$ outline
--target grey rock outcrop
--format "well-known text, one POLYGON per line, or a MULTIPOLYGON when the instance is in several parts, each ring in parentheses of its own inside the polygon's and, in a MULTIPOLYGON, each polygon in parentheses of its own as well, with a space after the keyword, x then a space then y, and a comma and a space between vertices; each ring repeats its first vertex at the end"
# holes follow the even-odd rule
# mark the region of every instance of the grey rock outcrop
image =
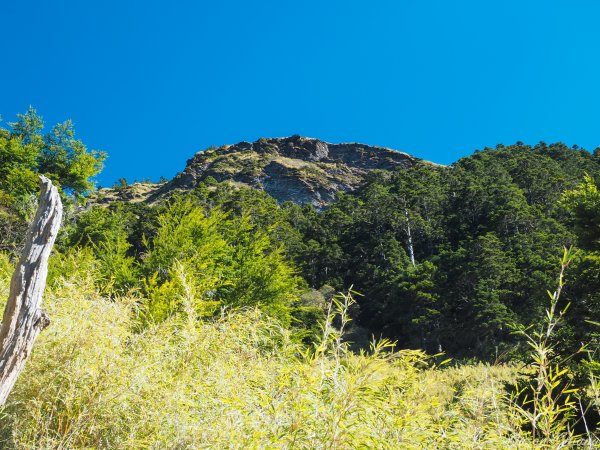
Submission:
MULTIPOLYGON (((295 136, 283 138, 262 138, 254 142, 244 142, 201 151, 188 160, 185 169, 168 182, 154 187, 144 186, 143 200, 136 192, 136 201, 155 202, 177 190, 191 190, 210 177, 220 182, 230 182, 239 186, 247 186, 263 190, 280 202, 289 201, 303 204, 308 203, 320 208, 325 206, 335 199, 337 192, 349 192, 360 186, 369 172, 375 170, 392 170, 411 167, 417 164, 432 164, 408 154, 385 148, 356 143, 331 144, 318 139, 295 136)), ((127 192, 120 192, 119 199, 126 201, 128 197, 127 192)), ((106 198, 112 198, 109 192, 105 192, 106 198)))

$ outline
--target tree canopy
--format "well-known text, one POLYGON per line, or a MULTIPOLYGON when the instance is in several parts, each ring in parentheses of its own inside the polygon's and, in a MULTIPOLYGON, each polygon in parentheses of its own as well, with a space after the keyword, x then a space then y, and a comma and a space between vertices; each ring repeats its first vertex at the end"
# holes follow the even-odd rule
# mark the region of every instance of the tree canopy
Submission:
POLYGON ((18 114, 15 122, 9 124, 9 128, 0 130, 0 172, 3 191, 16 196, 34 191, 37 186, 35 174, 42 174, 50 178, 66 193, 80 199, 95 188, 93 179, 102 169, 106 153, 94 150, 89 151, 81 140, 77 139, 71 119, 55 125, 49 131, 44 132, 44 119, 31 107, 23 114, 18 114), (15 174, 21 175, 17 181, 15 174))

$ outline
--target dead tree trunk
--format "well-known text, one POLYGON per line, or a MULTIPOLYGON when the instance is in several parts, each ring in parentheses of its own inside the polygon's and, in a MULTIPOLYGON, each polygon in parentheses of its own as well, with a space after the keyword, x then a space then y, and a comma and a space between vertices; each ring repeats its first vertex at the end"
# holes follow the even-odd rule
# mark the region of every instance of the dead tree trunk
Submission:
POLYGON ((28 229, 25 246, 11 281, 9 297, 5 308, 2 322, 0 326, 0 407, 4 404, 25 364, 37 337, 42 330, 49 325, 49 318, 46 312, 41 309, 42 295, 45 287, 48 267, 48 259, 60 226, 62 215, 62 204, 57 190, 46 177, 40 176, 41 191, 38 207, 35 217, 28 229))
POLYGON ((411 230, 409 217, 408 208, 405 207, 404 210, 406 222, 406 230, 408 243, 409 255, 411 263, 414 266, 412 267, 416 266, 413 243, 412 234, 411 230))

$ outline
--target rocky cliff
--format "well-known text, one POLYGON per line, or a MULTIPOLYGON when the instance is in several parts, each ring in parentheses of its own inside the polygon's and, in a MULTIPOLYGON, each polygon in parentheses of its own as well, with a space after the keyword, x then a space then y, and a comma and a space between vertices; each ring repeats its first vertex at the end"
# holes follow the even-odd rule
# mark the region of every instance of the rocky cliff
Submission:
POLYGON ((310 203, 320 208, 334 199, 337 191, 352 191, 359 186, 368 172, 376 169, 389 170, 397 168, 408 168, 420 163, 428 163, 410 155, 390 149, 355 143, 332 144, 316 139, 293 136, 286 138, 262 138, 255 142, 244 142, 201 151, 188 161, 185 169, 169 182, 158 185, 143 186, 135 185, 117 195, 109 190, 103 190, 105 198, 141 201, 156 201, 175 190, 190 190, 208 178, 264 190, 280 202, 291 201, 298 203, 310 203), (136 193, 128 192, 134 188, 136 193))

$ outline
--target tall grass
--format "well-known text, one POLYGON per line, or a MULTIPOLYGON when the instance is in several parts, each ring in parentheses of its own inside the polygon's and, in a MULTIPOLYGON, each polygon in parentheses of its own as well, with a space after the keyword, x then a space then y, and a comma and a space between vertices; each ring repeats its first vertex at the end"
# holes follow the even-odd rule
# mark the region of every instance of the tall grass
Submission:
MULTIPOLYGON (((1 415, 0 446, 7 449, 178 449, 215 448, 256 449, 270 448, 307 449, 539 448, 531 435, 521 430, 505 394, 504 386, 516 380, 519 367, 479 365, 443 368, 433 366, 432 361, 420 351, 396 351, 389 341, 374 342, 371 351, 358 354, 349 352, 341 328, 348 323, 347 310, 353 300, 350 294, 335 299, 325 322, 322 339, 314 348, 301 347, 283 327, 254 308, 229 312, 212 321, 194 319, 193 298, 182 298, 183 311, 158 324, 136 328, 138 299, 126 296, 113 301, 101 297, 94 286, 94 261, 90 254, 80 254, 55 261, 45 302, 53 322, 40 337, 25 370, 1 415)), ((0 290, 6 289, 8 266, 0 260, 0 290)))
POLYGON ((565 249, 562 257, 557 289, 553 292, 548 292, 550 302, 545 319, 541 327, 532 330, 524 328, 518 329, 517 333, 524 337, 531 350, 531 363, 530 368, 533 375, 532 382, 524 388, 517 391, 517 396, 523 397, 518 401, 512 400, 513 409, 520 417, 523 424, 527 424, 531 430, 533 439, 540 442, 545 448, 560 448, 567 445, 575 439, 571 425, 577 412, 577 389, 573 385, 573 375, 565 360, 556 353, 555 333, 569 307, 569 303, 559 310, 560 296, 565 284, 565 272, 573 258, 571 249, 565 249))

